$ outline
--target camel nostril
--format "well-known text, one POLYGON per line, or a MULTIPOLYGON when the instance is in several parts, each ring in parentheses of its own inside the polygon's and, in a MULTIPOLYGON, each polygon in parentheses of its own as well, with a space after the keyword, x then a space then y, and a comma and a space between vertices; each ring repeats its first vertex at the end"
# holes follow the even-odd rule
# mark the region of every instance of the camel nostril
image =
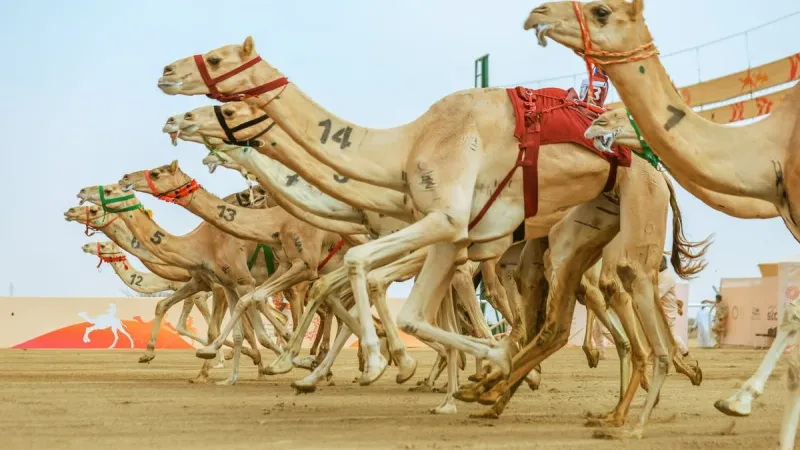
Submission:
POLYGON ((168 118, 166 123, 169 124, 171 124, 175 122, 175 119, 173 117, 169 117, 171 118, 168 118))
POLYGON ((187 120, 193 120, 194 118, 193 114, 192 113, 188 113, 183 117, 187 120))
POLYGON ((542 14, 547 14, 545 13, 549 12, 549 8, 546 6, 541 6, 536 8, 531 12, 533 13, 542 14))
POLYGON ((171 66, 165 66, 163 70, 163 75, 169 75, 173 73, 173 70, 171 66))

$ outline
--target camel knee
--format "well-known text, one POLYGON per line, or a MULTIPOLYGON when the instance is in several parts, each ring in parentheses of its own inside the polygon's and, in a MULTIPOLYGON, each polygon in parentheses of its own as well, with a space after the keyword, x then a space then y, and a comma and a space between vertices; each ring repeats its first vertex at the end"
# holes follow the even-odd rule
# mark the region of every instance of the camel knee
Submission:
POLYGON ((405 313, 401 312, 397 318, 397 327, 402 331, 410 335, 415 335, 418 331, 418 325, 421 320, 413 314, 405 313))
POLYGON ((370 274, 367 278, 367 285, 368 291, 370 298, 376 298, 376 296, 382 295, 388 290, 388 286, 384 279, 370 274))

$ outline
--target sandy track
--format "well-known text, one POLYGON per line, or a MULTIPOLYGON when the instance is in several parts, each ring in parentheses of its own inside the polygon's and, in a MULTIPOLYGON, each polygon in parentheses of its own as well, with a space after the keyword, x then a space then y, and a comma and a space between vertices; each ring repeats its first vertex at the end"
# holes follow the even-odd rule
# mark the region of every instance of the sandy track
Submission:
MULTIPOLYGON (((456 416, 432 416, 425 411, 439 402, 442 393, 408 393, 408 388, 427 373, 434 358, 430 351, 412 352, 421 362, 416 376, 405 385, 395 385, 392 366, 377 384, 365 388, 351 382, 357 374, 354 350, 346 350, 334 369, 333 386, 323 384, 316 394, 295 396, 288 383, 306 372, 297 371, 257 382, 254 367, 243 357, 242 380, 234 387, 189 384, 187 380, 195 375, 200 364, 191 352, 159 350, 151 365, 137 364, 138 351, 42 351, 0 350, 0 449, 143 449, 368 448, 420 449, 425 448, 639 448, 776 448, 783 401, 785 366, 781 364, 768 385, 766 394, 755 402, 753 417, 737 419, 732 435, 722 433, 733 421, 714 410, 713 401, 728 394, 757 367, 763 352, 748 350, 694 350, 706 374, 702 387, 692 387, 687 379, 671 372, 644 440, 627 442, 591 439, 593 429, 584 426, 583 411, 605 411, 614 405, 617 393, 617 361, 613 350, 597 369, 589 369, 579 348, 564 349, 545 363, 542 389, 536 392, 521 388, 501 420, 484 421, 469 419, 467 414, 484 409, 480 405, 459 403, 456 416)), ((644 400, 641 394, 635 400, 629 420, 634 420, 644 400)), ((212 371, 213 378, 224 379, 229 368, 212 371)))

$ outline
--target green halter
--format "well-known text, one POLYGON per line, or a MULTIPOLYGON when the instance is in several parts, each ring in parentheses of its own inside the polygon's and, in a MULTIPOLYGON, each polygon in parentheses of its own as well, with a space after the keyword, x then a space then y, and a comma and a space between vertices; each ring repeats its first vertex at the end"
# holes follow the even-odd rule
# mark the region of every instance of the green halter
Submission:
POLYGON ((653 152, 651 148, 644 139, 641 134, 640 130, 633 117, 629 110, 626 107, 626 113, 629 120, 633 128, 642 147, 642 153, 635 150, 632 150, 636 155, 649 162, 653 167, 657 169, 660 162, 660 160, 657 155, 653 152))
POLYGON ((275 264, 274 257, 272 249, 268 246, 264 244, 259 243, 256 248, 248 263, 248 269, 251 270, 255 263, 259 252, 263 249, 265 263, 267 269, 268 275, 272 275, 275 271, 275 264))
POLYGON ((107 207, 108 204, 121 202, 133 199, 135 198, 134 194, 116 198, 106 199, 103 190, 103 185, 99 185, 98 190, 101 206, 104 213, 102 219, 105 223, 106 213, 118 213, 131 211, 142 208, 142 204, 138 203, 134 205, 119 209, 114 209, 107 207))

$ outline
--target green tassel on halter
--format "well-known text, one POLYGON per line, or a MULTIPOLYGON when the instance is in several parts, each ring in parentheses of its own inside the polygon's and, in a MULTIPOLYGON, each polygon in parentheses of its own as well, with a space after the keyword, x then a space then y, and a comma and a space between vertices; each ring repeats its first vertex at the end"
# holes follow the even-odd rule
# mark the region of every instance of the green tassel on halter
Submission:
POLYGON ((626 107, 626 114, 633 128, 642 147, 642 153, 632 149, 635 154, 650 163, 654 168, 658 169, 659 164, 661 163, 658 157, 647 143, 642 136, 639 128, 632 115, 626 107))

